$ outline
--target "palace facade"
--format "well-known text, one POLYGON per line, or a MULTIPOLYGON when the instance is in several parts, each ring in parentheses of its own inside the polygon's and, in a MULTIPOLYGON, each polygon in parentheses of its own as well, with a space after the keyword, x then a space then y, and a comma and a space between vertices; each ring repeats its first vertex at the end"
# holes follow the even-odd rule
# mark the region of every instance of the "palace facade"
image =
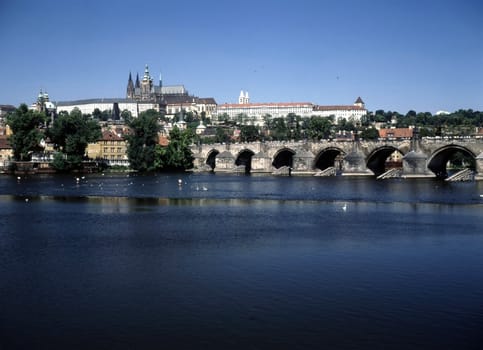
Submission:
POLYGON ((235 120, 242 115, 246 117, 253 125, 263 125, 265 117, 275 118, 284 117, 292 113, 304 117, 318 116, 325 117, 334 117, 334 123, 342 119, 352 119, 358 122, 362 116, 367 114, 364 103, 360 97, 351 105, 329 105, 331 106, 316 105, 310 102, 253 103, 250 103, 248 92, 241 91, 238 99, 238 103, 234 104, 226 104, 218 105, 214 120, 220 122, 227 118, 230 120, 235 120))

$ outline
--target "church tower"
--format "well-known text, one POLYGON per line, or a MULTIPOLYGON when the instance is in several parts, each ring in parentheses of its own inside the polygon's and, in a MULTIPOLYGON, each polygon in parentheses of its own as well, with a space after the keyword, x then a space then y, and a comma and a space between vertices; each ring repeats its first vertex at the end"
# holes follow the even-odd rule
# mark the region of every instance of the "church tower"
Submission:
POLYGON ((153 85, 153 79, 150 77, 148 65, 146 65, 144 75, 141 84, 141 99, 144 100, 148 100, 152 97, 151 96, 153 85))
POLYGON ((127 87, 126 97, 129 99, 133 99, 135 96, 135 91, 134 84, 133 82, 131 73, 129 73, 129 77, 127 87))
POLYGON ((239 98, 239 104, 249 104, 249 97, 248 92, 244 92, 243 89, 240 93, 239 98))
POLYGON ((365 108, 365 104, 361 98, 362 97, 358 97, 356 101, 355 100, 354 105, 359 107, 361 108, 365 108))
POLYGON ((140 89, 141 85, 140 84, 139 75, 137 72, 135 86, 136 89, 140 89))

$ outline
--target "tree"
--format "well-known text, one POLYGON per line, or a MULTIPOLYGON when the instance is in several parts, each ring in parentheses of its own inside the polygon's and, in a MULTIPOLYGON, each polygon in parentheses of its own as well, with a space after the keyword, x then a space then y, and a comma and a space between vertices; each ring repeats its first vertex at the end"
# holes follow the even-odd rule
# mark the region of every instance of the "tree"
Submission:
POLYGON ((131 168, 138 171, 152 171, 156 169, 155 163, 156 157, 155 153, 156 145, 158 145, 158 133, 160 129, 158 121, 159 115, 156 111, 149 110, 144 112, 140 113, 139 117, 133 119, 128 122, 128 126, 130 127, 132 132, 127 138, 128 142, 127 153, 131 168))
POLYGON ((328 139, 331 133, 332 127, 332 123, 330 119, 325 117, 312 116, 309 120, 307 132, 309 137, 316 140, 324 139, 328 139))
POLYGON ((13 135, 10 136, 9 141, 13 149, 13 155, 15 160, 20 161, 29 161, 33 152, 40 149, 40 142, 43 137, 43 133, 39 129, 42 124, 45 123, 46 118, 45 114, 35 111, 29 110, 27 105, 23 104, 7 117, 7 123, 11 128, 13 135))
POLYGON ((230 130, 226 128, 221 127, 217 127, 216 130, 215 138, 215 142, 221 143, 225 143, 230 141, 231 137, 230 134, 230 130))
POLYGON ((360 137, 365 140, 377 140, 379 136, 379 131, 374 128, 366 128, 361 132, 360 137))
POLYGON ((190 147, 194 136, 192 131, 189 129, 181 131, 175 126, 170 132, 169 142, 168 146, 164 147, 156 144, 155 153, 155 161, 154 168, 158 170, 162 170, 179 171, 189 169, 193 167, 193 156, 190 147))
POLYGON ((81 169, 82 162, 88 143, 97 141, 101 136, 101 129, 97 121, 83 116, 79 109, 75 109, 68 113, 61 113, 48 131, 48 135, 54 144, 56 149, 60 151, 64 156, 62 159, 67 163, 61 166, 60 156, 55 163, 59 165, 58 170, 62 170, 81 169))
POLYGON ((253 125, 242 125, 240 128, 240 137, 242 141, 247 142, 251 142, 255 141, 259 139, 259 132, 257 127, 253 125))
POLYGON ((289 136, 289 130, 286 123, 284 118, 280 117, 278 118, 273 118, 271 122, 270 133, 274 140, 281 140, 279 141, 287 140, 289 136))
POLYGON ((131 112, 126 109, 124 109, 121 113, 121 115, 120 115, 122 119, 123 120, 127 122, 127 121, 131 120, 132 116, 131 112))

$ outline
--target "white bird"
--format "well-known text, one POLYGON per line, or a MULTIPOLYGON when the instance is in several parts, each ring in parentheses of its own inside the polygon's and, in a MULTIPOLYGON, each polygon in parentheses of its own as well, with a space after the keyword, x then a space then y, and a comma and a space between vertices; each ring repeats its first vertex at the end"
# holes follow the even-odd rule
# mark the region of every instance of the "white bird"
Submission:
POLYGON ((342 205, 342 210, 345 211, 347 210, 347 205, 345 202, 343 206, 342 205))

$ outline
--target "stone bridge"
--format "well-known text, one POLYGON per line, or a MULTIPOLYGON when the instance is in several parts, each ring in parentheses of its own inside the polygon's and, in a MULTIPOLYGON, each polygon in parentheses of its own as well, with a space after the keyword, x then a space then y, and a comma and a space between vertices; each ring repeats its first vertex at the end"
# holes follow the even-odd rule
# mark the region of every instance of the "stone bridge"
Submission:
POLYGON ((195 158, 194 163, 195 171, 262 173, 268 173, 294 175, 317 175, 327 169, 334 169, 342 175, 373 175, 378 176, 386 171, 386 160, 395 150, 402 155, 402 177, 447 177, 447 161, 457 152, 462 153, 476 171, 475 179, 483 179, 483 139, 479 138, 426 139, 416 139, 373 141, 336 141, 324 140, 317 142, 308 141, 235 143, 203 145, 192 145, 192 151, 195 158))

